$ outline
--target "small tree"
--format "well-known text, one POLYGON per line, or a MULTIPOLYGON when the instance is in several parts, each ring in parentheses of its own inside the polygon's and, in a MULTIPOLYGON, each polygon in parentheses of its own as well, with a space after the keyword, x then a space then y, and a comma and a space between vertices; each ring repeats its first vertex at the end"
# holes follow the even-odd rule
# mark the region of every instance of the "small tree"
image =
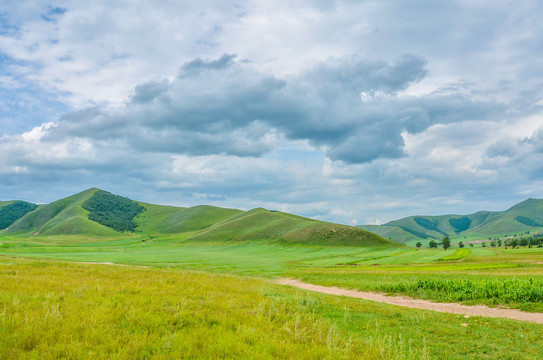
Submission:
POLYGON ((462 248, 465 246, 463 242, 461 240, 458 244, 459 247, 462 248))
POLYGON ((474 246, 473 243, 470 243, 469 246, 472 247, 474 246))
POLYGON ((420 241, 416 243, 416 247, 418 248, 422 247, 422 241, 421 243, 420 241))
POLYGON ((482 247, 486 247, 486 243, 484 240, 482 243, 482 247))
POLYGON ((502 240, 500 239, 498 239, 498 247, 501 247, 502 245, 502 240))
POLYGON ((445 251, 446 250, 450 247, 450 240, 448 236, 445 236, 442 240, 442 245, 445 251))
POLYGON ((429 243, 429 247, 432 248, 437 248, 437 242, 435 240, 431 240, 429 243))
POLYGON ((493 247, 497 246, 496 245, 496 243, 494 240, 490 242, 490 246, 493 247))

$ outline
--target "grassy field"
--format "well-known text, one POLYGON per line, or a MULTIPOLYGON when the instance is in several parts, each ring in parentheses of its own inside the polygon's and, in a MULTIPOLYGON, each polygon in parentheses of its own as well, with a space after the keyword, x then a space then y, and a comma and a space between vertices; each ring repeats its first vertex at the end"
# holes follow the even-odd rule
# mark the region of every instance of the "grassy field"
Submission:
POLYGON ((377 247, 309 245, 272 241, 195 241, 192 232, 166 235, 140 234, 110 237, 76 235, 20 237, 0 235, 0 332, 0 358, 282 358, 453 359, 537 359, 543 357, 540 342, 541 325, 501 319, 472 318, 397 307, 366 301, 316 294, 272 284, 277 277, 291 277, 317 284, 403 294, 426 299, 518 308, 528 311, 543 311, 543 249, 466 248, 462 249, 418 249, 403 247, 377 247), (148 267, 82 264, 77 262, 107 262, 148 267))
POLYGON ((374 359, 481 359, 490 358, 513 359, 536 359, 543 357, 543 351, 539 346, 541 326, 514 321, 478 318, 401 308, 366 301, 316 294, 277 285, 258 278, 170 269, 113 266, 69 263, 53 260, 37 260, 0 256, 0 359, 36 358, 45 359, 72 358, 120 359, 171 358, 281 358, 334 359, 351 358, 374 359))

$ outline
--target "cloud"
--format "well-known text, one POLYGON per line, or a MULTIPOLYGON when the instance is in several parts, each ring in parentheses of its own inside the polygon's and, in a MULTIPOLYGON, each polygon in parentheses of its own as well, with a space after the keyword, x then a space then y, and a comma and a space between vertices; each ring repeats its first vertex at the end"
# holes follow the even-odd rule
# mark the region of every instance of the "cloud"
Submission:
POLYGON ((323 149, 330 159, 354 163, 370 162, 379 158, 397 158, 405 155, 402 132, 418 133, 434 124, 447 123, 501 115, 503 104, 471 100, 468 94, 440 94, 417 97, 397 96, 400 92, 426 76, 425 59, 411 55, 406 55, 391 63, 350 56, 319 63, 297 76, 279 78, 255 69, 250 62, 236 59, 235 55, 225 54, 216 59, 206 60, 198 58, 185 63, 173 80, 154 80, 136 86, 130 101, 125 106, 113 109, 90 108, 64 115, 56 128, 44 138, 43 142, 54 142, 69 138, 86 139, 90 141, 121 140, 126 147, 139 151, 192 155, 222 154, 240 156, 260 156, 271 151, 282 140, 306 140, 316 148, 323 149), (362 94, 370 94, 371 99, 362 99, 362 94))
POLYGON ((380 2, 301 0, 297 1, 164 1, 152 3, 136 0, 127 5, 119 2, 74 0, 60 5, 38 0, 0 5, 0 193, 7 199, 17 195, 33 201, 47 201, 95 185, 133 198, 184 205, 205 202, 234 207, 266 206, 340 222, 387 220, 412 213, 469 212, 483 208, 499 210, 526 196, 540 196, 541 150, 542 79, 540 2, 530 1, 511 5, 506 2, 380 2))

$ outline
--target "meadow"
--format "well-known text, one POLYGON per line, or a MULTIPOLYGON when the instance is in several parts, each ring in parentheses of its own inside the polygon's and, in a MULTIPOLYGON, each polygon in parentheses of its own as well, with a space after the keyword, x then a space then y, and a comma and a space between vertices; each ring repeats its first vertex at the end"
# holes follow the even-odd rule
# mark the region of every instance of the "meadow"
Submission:
POLYGON ((432 359, 537 359, 543 357, 540 346, 542 325, 510 320, 473 317, 402 308, 373 302, 308 292, 274 284, 274 280, 281 277, 297 278, 311 283, 402 294, 434 300, 519 308, 528 311, 543 311, 540 295, 543 279, 543 252, 541 248, 511 249, 496 248, 438 249, 307 245, 264 241, 240 242, 194 242, 188 237, 133 234, 121 237, 56 236, 46 237, 0 237, 0 300, 1 358, 238 358, 301 358, 432 359), (90 264, 80 262, 109 262, 128 266, 90 264), (532 291, 536 296, 526 297, 522 291, 532 291))

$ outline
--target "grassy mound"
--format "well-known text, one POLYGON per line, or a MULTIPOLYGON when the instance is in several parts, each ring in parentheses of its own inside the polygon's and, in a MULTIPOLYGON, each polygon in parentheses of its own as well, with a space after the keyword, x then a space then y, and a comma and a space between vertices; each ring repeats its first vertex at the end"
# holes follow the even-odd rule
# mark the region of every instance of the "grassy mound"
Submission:
POLYGON ((211 227, 210 229, 191 238, 191 240, 202 241, 248 241, 253 240, 276 241, 289 243, 315 245, 346 246, 399 246, 398 244, 362 229, 348 226, 323 222, 281 212, 273 212, 261 208, 257 208, 234 217, 229 220, 211 227))
POLYGON ((33 211, 27 214, 16 221, 7 229, 7 233, 14 234, 52 235, 69 234, 112 235, 118 233, 113 230, 88 219, 88 211, 84 209, 80 206, 98 191, 99 189, 93 188, 46 205, 41 205, 33 211))

